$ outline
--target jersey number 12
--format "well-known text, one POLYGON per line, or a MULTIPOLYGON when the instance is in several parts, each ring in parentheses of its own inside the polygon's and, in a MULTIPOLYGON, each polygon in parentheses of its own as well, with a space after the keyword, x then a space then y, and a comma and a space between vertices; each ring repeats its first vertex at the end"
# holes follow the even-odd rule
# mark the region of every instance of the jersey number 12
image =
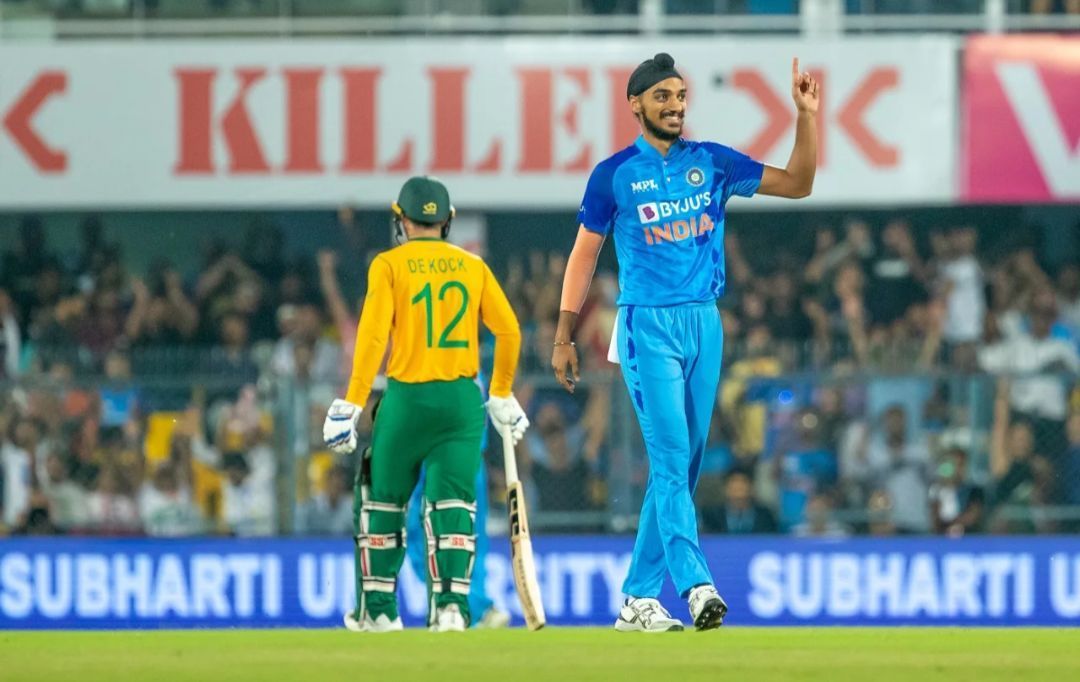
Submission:
MULTIPOLYGON (((456 313, 442 331, 439 337, 437 347, 450 349, 455 348, 468 348, 468 341, 459 339, 453 340, 448 338, 464 316, 466 312, 469 298, 467 289, 462 282, 453 280, 445 282, 438 292, 438 300, 443 301, 449 291, 453 289, 461 290, 461 304, 456 313)), ((431 283, 429 281, 411 301, 412 305, 424 302, 426 315, 426 342, 428 348, 436 347, 433 342, 433 299, 431 283)))

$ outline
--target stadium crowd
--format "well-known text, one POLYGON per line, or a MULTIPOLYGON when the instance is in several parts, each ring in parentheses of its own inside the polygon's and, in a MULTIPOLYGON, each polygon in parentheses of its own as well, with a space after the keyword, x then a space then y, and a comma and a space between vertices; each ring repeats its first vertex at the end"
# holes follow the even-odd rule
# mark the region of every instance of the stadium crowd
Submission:
MULTIPOLYGON (((1044 267, 1033 248, 983 249, 978 228, 963 226, 917 232, 901 218, 874 225, 855 218, 815 230, 812 250, 762 248, 736 226, 727 235, 728 295, 720 305, 725 327, 725 371, 698 493, 704 531, 726 533, 784 532, 805 535, 1075 531, 1080 505, 1080 405, 1075 380, 1080 367, 1080 263, 1044 267)), ((197 272, 179 272, 163 257, 142 273, 133 268, 97 218, 86 218, 76 252, 53 253, 40 220, 28 216, 0 259, 0 528, 7 533, 197 534, 266 535, 282 532, 350 534, 352 462, 335 460, 319 443, 321 417, 348 370, 359 308, 344 292, 337 253, 325 251, 290 262, 283 255, 281 230, 263 225, 253 228, 243 249, 209 248, 197 272)), ((620 437, 631 425, 617 368, 606 360, 619 284, 613 272, 599 272, 581 317, 577 337, 586 389, 568 397, 550 381, 548 366, 566 256, 558 250, 508 254, 495 266, 526 333, 518 394, 534 423, 519 453, 539 513, 610 512, 642 488, 648 471, 637 437, 620 437)), ((564 530, 610 530, 593 516, 559 525, 564 530)), ((489 456, 492 491, 501 488, 501 467, 489 456)))

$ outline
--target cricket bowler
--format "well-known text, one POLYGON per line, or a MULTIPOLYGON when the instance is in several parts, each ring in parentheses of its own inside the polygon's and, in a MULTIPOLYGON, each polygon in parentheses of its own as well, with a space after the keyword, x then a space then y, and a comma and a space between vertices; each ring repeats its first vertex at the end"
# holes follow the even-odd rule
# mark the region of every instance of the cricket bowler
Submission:
POLYGON ((481 461, 481 439, 485 426, 484 403, 475 380, 479 368, 478 327, 481 321, 495 336, 494 365, 486 409, 497 426, 509 427, 515 443, 523 436, 529 422, 511 391, 521 344, 520 328, 509 302, 487 265, 478 257, 445 241, 454 213, 446 186, 432 177, 413 177, 406 182, 392 207, 400 245, 376 257, 369 268, 367 296, 358 326, 352 373, 346 398, 333 401, 324 423, 324 441, 333 451, 344 454, 356 450, 356 422, 368 398, 389 340, 391 347, 386 371, 387 385, 373 424, 371 447, 364 453, 353 497, 358 607, 344 617, 347 629, 362 632, 401 631, 395 583, 406 553, 406 506, 424 465, 423 525, 426 537, 430 630, 441 632, 466 630, 471 620, 468 599, 476 545, 476 480, 481 461))
POLYGON ((791 84, 797 119, 794 147, 785 169, 767 166, 721 144, 682 139, 687 90, 671 56, 662 52, 641 63, 629 78, 625 96, 642 132, 633 144, 598 164, 590 176, 578 216, 579 230, 566 267, 552 365, 557 378, 569 392, 579 377, 573 334, 605 238, 613 233, 619 269, 619 309, 614 335, 618 358, 645 441, 650 468, 632 560, 622 588, 626 598, 614 627, 620 631, 664 632, 684 629, 657 600, 666 574, 670 576, 680 596, 687 600, 692 623, 699 631, 721 627, 728 607, 717 591, 698 541, 697 516, 693 500, 719 382, 723 335, 716 301, 723 295, 725 282, 724 245, 725 204, 730 197, 763 194, 797 199, 810 195, 816 170, 819 84, 792 61, 791 84))

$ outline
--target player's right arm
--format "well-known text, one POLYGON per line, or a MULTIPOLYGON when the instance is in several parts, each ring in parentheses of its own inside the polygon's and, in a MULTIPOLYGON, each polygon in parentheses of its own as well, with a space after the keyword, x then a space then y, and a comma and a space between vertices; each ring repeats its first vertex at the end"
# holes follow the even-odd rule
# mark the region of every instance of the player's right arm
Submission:
POLYGON ((605 236, 580 225, 575 243, 566 264, 559 314, 552 359, 552 365, 557 379, 569 392, 573 392, 575 384, 579 379, 578 357, 572 339, 578 316, 584 303, 594 275, 599 254, 604 242, 605 236))
POLYGON ((484 278, 479 310, 481 320, 495 337, 494 361, 489 396, 504 398, 510 396, 521 347, 521 333, 517 318, 504 292, 486 264, 483 268, 484 278))
POLYGON ((512 393, 512 388, 521 346, 521 334, 518 320, 503 290, 488 267, 484 263, 482 290, 479 309, 480 319, 495 337, 494 361, 488 401, 486 406, 495 426, 508 428, 512 443, 516 445, 523 437, 529 423, 524 411, 512 393))
POLYGON ((574 383, 579 380, 577 353, 572 341, 578 315, 585 301, 595 271, 597 260, 607 234, 613 229, 617 208, 614 192, 613 181, 617 163, 610 159, 596 166, 590 176, 578 216, 579 228, 575 243, 567 262, 562 290, 559 315, 552 358, 552 367, 559 382, 569 392, 574 392, 574 383))
POLYGON ((377 257, 370 266, 368 276, 368 289, 358 327, 351 377, 345 400, 335 399, 331 405, 324 423, 323 431, 325 444, 338 454, 347 454, 355 449, 357 441, 356 424, 365 403, 370 395, 372 385, 386 350, 394 314, 393 288, 391 267, 383 257, 377 257))
POLYGON ((792 65, 792 95, 797 110, 796 133, 794 146, 786 167, 782 169, 766 165, 760 179, 760 185, 757 191, 761 194, 789 198, 804 198, 812 192, 817 162, 817 126, 816 117, 820 102, 819 83, 807 73, 800 73, 798 59, 794 59, 792 65))

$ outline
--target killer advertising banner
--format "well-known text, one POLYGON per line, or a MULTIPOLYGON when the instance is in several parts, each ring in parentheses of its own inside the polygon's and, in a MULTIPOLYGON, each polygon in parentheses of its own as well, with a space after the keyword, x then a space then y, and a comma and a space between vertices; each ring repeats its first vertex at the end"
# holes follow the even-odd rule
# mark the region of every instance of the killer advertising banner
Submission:
MULTIPOLYGON (((812 202, 822 205, 945 202, 955 199, 956 40, 948 37, 875 37, 819 41, 782 38, 572 38, 151 42, 111 42, 4 45, 0 54, 0 209, 58 208, 291 207, 352 203, 367 207, 386 207, 408 175, 430 173, 447 180, 459 209, 577 207, 592 166, 632 141, 638 130, 625 98, 626 79, 637 63, 661 50, 672 53, 690 88, 687 136, 724 142, 770 164, 785 165, 794 137, 795 112, 790 94, 790 63, 793 56, 823 83, 823 110, 819 117, 820 166, 812 202)), ((758 199, 759 206, 782 205, 780 200, 758 199)))
POLYGON ((1038 202, 1080 202, 1080 36, 1074 35, 974 36, 967 41, 964 62, 962 185, 963 199, 970 202, 1003 203, 1038 202))
MULTIPOLYGON (((1064 537, 1020 537, 805 540, 780 537, 706 538, 702 544, 718 585, 730 605, 728 625, 882 625, 1065 626, 1080 623, 1080 536, 1064 537)), ((128 629, 246 627, 340 627, 342 614, 354 605, 353 556, 347 539, 192 540, 7 539, 0 542, 0 629, 128 629)), ((633 538, 625 536, 536 537, 539 581, 549 622, 554 625, 611 625, 621 601, 620 586, 630 559, 633 538)), ((486 564, 488 595, 522 624, 504 541, 495 540, 486 564)), ((423 624, 427 606, 425 587, 406 563, 399 581, 399 603, 407 625, 423 624)), ((687 620, 685 606, 667 585, 661 598, 674 614, 687 620)))

